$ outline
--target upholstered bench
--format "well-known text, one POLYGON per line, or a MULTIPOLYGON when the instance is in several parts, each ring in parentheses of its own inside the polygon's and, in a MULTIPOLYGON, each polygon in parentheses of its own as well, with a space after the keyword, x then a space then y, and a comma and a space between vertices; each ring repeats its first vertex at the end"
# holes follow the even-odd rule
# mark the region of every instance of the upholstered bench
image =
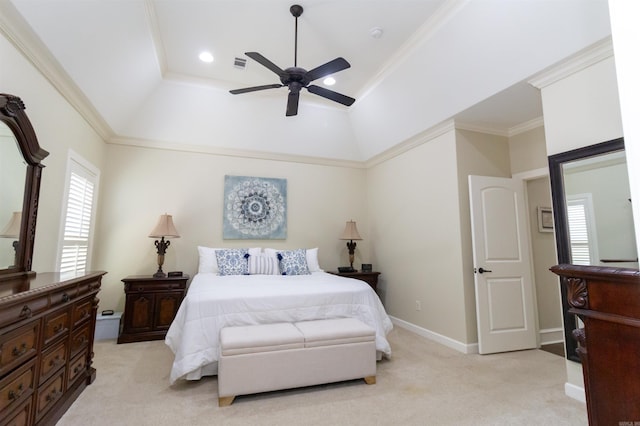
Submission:
POLYGON ((363 378, 367 384, 375 384, 376 363, 375 330, 357 319, 351 318, 340 318, 292 323, 283 323, 229 327, 222 328, 220 336, 221 352, 218 364, 218 388, 219 406, 229 406, 233 401, 235 396, 363 378))

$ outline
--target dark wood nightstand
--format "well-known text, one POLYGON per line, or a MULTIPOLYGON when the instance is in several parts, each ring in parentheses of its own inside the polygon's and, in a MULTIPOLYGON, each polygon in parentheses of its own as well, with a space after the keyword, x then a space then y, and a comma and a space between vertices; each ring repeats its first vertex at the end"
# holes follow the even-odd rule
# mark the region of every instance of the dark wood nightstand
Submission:
POLYGON ((171 324, 184 297, 189 276, 184 275, 179 277, 166 277, 156 278, 152 276, 129 276, 123 279, 126 298, 122 332, 118 338, 117 343, 126 343, 153 340, 159 340, 164 338, 171 324))
POLYGON ((336 275, 345 277, 358 279, 367 282, 373 289, 373 290, 377 292, 377 288, 378 276, 382 273, 378 272, 369 272, 357 271, 353 272, 341 273, 334 271, 329 271, 329 273, 336 275))

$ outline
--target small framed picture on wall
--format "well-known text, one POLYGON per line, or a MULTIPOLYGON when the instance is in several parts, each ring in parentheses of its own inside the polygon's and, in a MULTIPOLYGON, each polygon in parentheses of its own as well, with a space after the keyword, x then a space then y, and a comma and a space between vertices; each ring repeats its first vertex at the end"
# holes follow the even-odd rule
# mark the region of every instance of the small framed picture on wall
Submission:
POLYGON ((554 228, 552 209, 548 207, 537 207, 538 219, 538 224, 539 232, 553 232, 554 228))

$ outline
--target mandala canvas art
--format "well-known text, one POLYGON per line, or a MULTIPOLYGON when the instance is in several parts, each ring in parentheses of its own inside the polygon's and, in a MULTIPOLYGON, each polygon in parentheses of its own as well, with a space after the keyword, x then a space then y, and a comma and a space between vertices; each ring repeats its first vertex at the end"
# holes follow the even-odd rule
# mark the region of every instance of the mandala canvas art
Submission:
POLYGON ((225 196, 224 204, 223 239, 285 239, 287 231, 287 194, 286 179, 250 177, 240 176, 225 176, 224 192, 225 196))

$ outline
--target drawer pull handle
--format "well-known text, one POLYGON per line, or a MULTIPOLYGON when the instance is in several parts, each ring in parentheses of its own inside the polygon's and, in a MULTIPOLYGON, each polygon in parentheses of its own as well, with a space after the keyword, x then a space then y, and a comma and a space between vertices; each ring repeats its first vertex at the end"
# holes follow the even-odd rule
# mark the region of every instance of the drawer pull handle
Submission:
POLYGON ((82 371, 84 366, 82 365, 84 364, 79 364, 75 366, 74 371, 73 369, 74 374, 77 374, 78 372, 82 371))
POLYGON ((62 360, 58 354, 55 358, 50 361, 49 365, 50 367, 54 367, 62 364, 64 362, 63 358, 62 360))
POLYGON ((60 396, 61 392, 56 388, 57 389, 53 389, 46 397, 46 401, 49 402, 56 400, 60 396))
POLYGON ((70 296, 66 293, 63 293, 62 298, 62 302, 68 302, 70 300, 70 296))
POLYGON ((54 326, 53 330, 56 334, 60 332, 64 329, 64 323, 57 324, 59 325, 54 326))
POLYGON ((11 389, 8 393, 8 399, 12 401, 17 400, 22 395, 24 391, 23 384, 21 383, 18 387, 17 392, 15 392, 12 390, 11 389))
POLYGON ((19 357, 23 355, 27 352, 27 345, 24 341, 20 346, 20 348, 16 347, 13 348, 12 352, 12 356, 15 357, 19 357))
POLYGON ((32 313, 31 309, 27 306, 29 305, 24 305, 19 315, 20 318, 27 318, 31 317, 32 313))

